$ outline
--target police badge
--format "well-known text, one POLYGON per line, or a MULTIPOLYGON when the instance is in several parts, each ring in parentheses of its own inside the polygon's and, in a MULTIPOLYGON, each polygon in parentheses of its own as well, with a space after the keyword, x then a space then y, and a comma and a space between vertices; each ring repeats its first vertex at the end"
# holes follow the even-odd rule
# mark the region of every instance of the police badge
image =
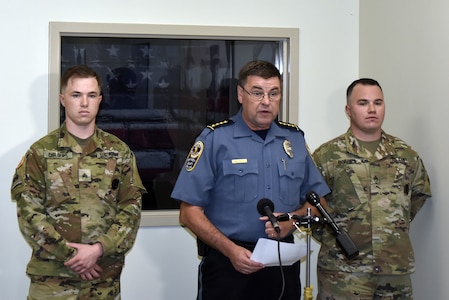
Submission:
POLYGON ((287 155, 291 158, 295 157, 294 156, 293 150, 291 144, 292 143, 288 140, 284 140, 283 145, 284 150, 287 155))

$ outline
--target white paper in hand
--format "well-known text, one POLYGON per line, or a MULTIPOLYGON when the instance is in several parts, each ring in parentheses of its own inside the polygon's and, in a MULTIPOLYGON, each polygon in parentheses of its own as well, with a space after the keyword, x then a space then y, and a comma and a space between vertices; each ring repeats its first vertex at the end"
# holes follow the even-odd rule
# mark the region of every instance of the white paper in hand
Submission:
MULTIPOLYGON (((257 242, 254 250, 251 257, 252 260, 263 263, 266 266, 279 266, 278 251, 278 241, 264 238, 259 238, 257 242)), ((290 243, 280 242, 280 247, 281 259, 282 265, 291 265, 299 260, 307 254, 307 250, 306 243, 300 240, 295 240, 295 243, 290 243)))

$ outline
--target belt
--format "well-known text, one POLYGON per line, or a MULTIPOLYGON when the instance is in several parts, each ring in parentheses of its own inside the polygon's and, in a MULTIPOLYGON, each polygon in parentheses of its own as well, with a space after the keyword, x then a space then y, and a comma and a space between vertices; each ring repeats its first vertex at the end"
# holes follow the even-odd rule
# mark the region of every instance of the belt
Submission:
MULTIPOLYGON (((207 255, 208 251, 212 248, 201 240, 197 238, 198 256, 203 256, 207 255)), ((231 240, 231 241, 240 246, 251 251, 253 251, 255 247, 256 243, 254 242, 249 242, 232 239, 231 240)), ((293 235, 290 235, 281 240, 282 242, 293 243, 294 239, 293 235)))

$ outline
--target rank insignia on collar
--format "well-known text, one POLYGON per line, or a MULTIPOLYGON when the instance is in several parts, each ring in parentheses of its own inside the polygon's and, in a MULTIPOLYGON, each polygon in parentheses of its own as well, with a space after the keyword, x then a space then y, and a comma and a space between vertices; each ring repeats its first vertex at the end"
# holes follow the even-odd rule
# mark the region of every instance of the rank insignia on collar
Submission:
POLYGON ((198 161, 201 156, 204 149, 204 145, 202 141, 197 141, 192 147, 187 158, 185 163, 185 167, 186 171, 192 171, 195 167, 198 161))
POLYGON ((289 140, 284 140, 283 145, 284 150, 287 155, 291 158, 295 157, 294 156, 294 155, 291 143, 289 140))

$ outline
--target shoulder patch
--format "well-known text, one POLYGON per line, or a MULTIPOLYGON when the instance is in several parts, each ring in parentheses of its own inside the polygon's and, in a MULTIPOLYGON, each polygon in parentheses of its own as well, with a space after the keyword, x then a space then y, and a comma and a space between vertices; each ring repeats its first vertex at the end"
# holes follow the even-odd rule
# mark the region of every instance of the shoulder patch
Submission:
POLYGON ((187 158, 185 162, 185 168, 188 172, 192 171, 195 167, 202 154, 204 149, 204 145, 202 141, 197 141, 192 147, 187 158))
POLYGON ((277 121, 277 124, 281 127, 293 130, 300 132, 304 135, 303 131, 298 127, 298 125, 291 123, 281 121, 277 121))
POLYGON ((235 123, 231 120, 227 119, 228 120, 225 120, 215 123, 208 125, 207 124, 207 128, 212 129, 210 130, 215 130, 217 128, 228 125, 235 123))

